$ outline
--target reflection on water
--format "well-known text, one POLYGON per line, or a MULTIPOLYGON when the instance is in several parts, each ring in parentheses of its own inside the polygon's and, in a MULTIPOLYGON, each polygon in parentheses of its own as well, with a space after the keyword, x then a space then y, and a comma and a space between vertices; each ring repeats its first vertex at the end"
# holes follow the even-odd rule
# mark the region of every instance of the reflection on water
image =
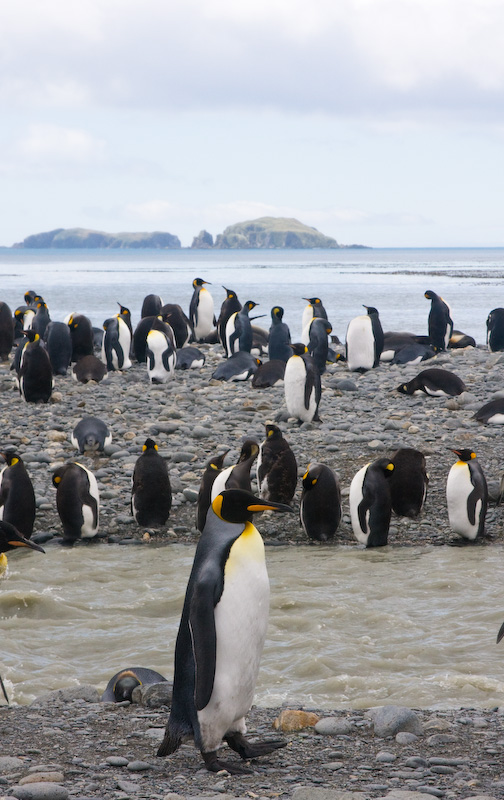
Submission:
MULTIPOLYGON (((368 553, 357 546, 266 548, 272 593, 270 623, 257 690, 257 703, 264 705, 291 704, 330 708, 366 707, 384 703, 397 703, 417 707, 490 707, 501 703, 504 689, 504 651, 495 643, 496 633, 504 617, 500 548, 389 548, 368 553)), ((102 690, 113 673, 126 666, 141 665, 155 669, 171 680, 174 644, 194 547, 172 544, 165 547, 105 545, 67 549, 48 545, 46 557, 33 553, 16 553, 10 556, 8 576, 0 583, 0 627, 2 634, 1 672, 12 700, 26 704, 43 691, 89 682, 102 690)))

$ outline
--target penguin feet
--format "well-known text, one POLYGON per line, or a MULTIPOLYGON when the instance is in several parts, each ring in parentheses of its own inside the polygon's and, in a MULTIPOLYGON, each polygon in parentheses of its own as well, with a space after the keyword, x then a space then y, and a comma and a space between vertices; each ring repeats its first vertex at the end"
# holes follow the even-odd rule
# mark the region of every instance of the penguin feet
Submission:
POLYGON ((233 733, 225 735, 224 739, 231 748, 240 755, 242 759, 251 759, 270 754, 275 750, 287 746, 286 740, 274 739, 262 742, 250 743, 241 733, 233 733))
POLYGON ((230 775, 237 774, 252 774, 252 770, 238 763, 234 763, 220 760, 217 755, 217 751, 207 752, 201 752, 207 770, 211 772, 219 772, 223 770, 227 771, 230 775))

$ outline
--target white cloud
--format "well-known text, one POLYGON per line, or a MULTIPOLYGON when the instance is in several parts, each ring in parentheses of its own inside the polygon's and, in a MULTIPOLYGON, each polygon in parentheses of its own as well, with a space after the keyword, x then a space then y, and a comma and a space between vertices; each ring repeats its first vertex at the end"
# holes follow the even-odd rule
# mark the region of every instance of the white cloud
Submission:
POLYGON ((71 178, 85 170, 103 165, 106 159, 106 141, 93 136, 84 130, 42 123, 30 125, 27 131, 2 149, 3 156, 0 160, 0 174, 16 176, 45 177, 52 175, 59 175, 71 178))

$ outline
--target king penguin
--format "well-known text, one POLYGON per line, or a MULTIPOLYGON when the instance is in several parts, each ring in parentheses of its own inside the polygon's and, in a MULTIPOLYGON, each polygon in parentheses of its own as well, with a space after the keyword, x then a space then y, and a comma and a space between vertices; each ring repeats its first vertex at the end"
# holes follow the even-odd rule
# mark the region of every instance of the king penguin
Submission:
POLYGON ((68 462, 53 472, 52 481, 57 490, 56 495, 56 503, 63 529, 63 538, 65 542, 73 544, 80 538, 87 539, 92 538, 97 535, 99 524, 99 493, 96 478, 89 470, 79 463, 68 462))
POLYGON ((94 354, 94 338, 93 329, 91 321, 87 316, 80 314, 71 314, 68 319, 67 323, 69 327, 72 341, 72 362, 76 362, 81 358, 85 356, 94 354))
POLYGON ((214 481, 222 470, 225 457, 229 451, 229 448, 226 451, 210 459, 207 463, 200 484, 198 496, 197 507, 196 527, 200 532, 203 531, 206 520, 207 513, 211 503, 211 492, 214 481))
POLYGON ((291 339, 290 331, 288 325, 283 320, 284 310, 281 306, 276 306, 271 309, 272 323, 269 330, 268 345, 268 354, 270 360, 279 360, 285 362, 292 356, 292 350, 290 347, 291 339))
POLYGON ((486 321, 487 333, 487 346, 491 352, 501 351, 504 350, 504 308, 499 307, 492 310, 489 314, 486 321))
POLYGON ((252 704, 269 615, 269 581, 266 568, 263 540, 252 521, 254 513, 266 510, 282 512, 291 510, 289 506, 265 501, 243 490, 230 490, 218 495, 213 502, 197 547, 186 593, 176 645, 172 705, 164 739, 157 752, 157 756, 166 756, 177 750, 185 737, 192 737, 202 756, 207 769, 213 773, 224 769, 233 775, 249 771, 236 762, 226 762, 219 759, 218 750, 223 740, 245 760, 268 754, 286 744, 280 740, 251 743, 245 738, 246 728, 245 717, 252 704))
POLYGON ((394 469, 394 465, 386 458, 380 458, 375 461, 362 467, 355 475, 350 485, 349 502, 352 528, 356 539, 368 548, 387 545, 388 535, 391 516, 391 496, 388 478, 394 469))
POLYGON ((88 451, 94 452, 103 451, 106 446, 111 444, 112 440, 112 435, 106 423, 98 417, 90 416, 85 416, 75 426, 71 435, 71 442, 76 449, 81 453, 88 451))
POLYGON ((301 341, 307 345, 309 340, 309 334, 308 330, 311 322, 314 318, 328 319, 326 311, 320 298, 316 297, 311 298, 304 298, 308 304, 303 311, 301 329, 302 332, 301 341))
POLYGON ((146 347, 145 354, 149 379, 152 384, 160 384, 165 383, 174 377, 176 362, 176 354, 173 342, 173 333, 168 323, 164 322, 156 317, 146 339, 146 347))
POLYGON ((201 278, 195 278, 192 283, 193 289, 193 294, 190 302, 189 313, 189 318, 193 326, 195 340, 201 342, 208 336, 215 326, 214 303, 211 293, 204 287, 210 283, 201 278))
POLYGON ((452 530, 464 538, 472 541, 483 535, 488 502, 488 494, 487 483, 482 468, 476 458, 476 453, 469 449, 452 450, 459 458, 450 469, 447 480, 446 489, 449 523, 452 530))
POLYGON ((131 702, 133 690, 138 686, 146 686, 162 682, 166 682, 166 678, 156 671, 147 668, 137 667, 130 667, 122 670, 117 673, 109 680, 106 688, 100 699, 101 702, 122 702, 126 700, 131 702))
POLYGON ((446 350, 453 331, 453 322, 451 315, 450 307, 441 297, 431 290, 427 290, 424 294, 425 298, 431 300, 431 307, 428 318, 428 335, 433 348, 437 352, 446 350))
POLYGON ((4 574, 7 568, 7 558, 5 553, 20 547, 24 547, 44 553, 44 549, 39 545, 23 537, 19 531, 11 524, 0 519, 0 577, 4 574))
POLYGON ((258 494, 264 499, 289 504, 294 496, 297 483, 297 464, 295 456, 280 428, 274 424, 267 423, 265 426, 266 430, 266 437, 260 446, 257 462, 257 474, 258 494))
POLYGON ((63 322, 57 321, 51 321, 46 328, 44 337, 52 369, 54 375, 66 375, 71 362, 72 354, 72 341, 69 326, 63 322))
POLYGON ((0 473, 0 519, 11 524, 27 539, 31 537, 33 530, 36 512, 36 500, 32 482, 21 457, 15 449, 9 449, 1 453, 7 464, 0 473))
POLYGON ((466 389, 464 382, 454 373, 444 369, 438 368, 429 368, 422 371, 414 378, 408 382, 401 384, 396 390, 403 394, 414 395, 424 395, 438 397, 457 396, 463 393, 466 389))
POLYGON ((218 337, 224 349, 227 358, 230 354, 227 349, 226 329, 227 323, 232 314, 241 310, 241 304, 236 293, 232 290, 222 286, 226 292, 226 297, 221 306, 220 313, 217 324, 218 337))
POLYGON ((28 340, 22 349, 19 365, 19 391, 25 401, 35 403, 47 403, 51 397, 54 384, 51 364, 47 353, 38 334, 29 329, 25 334, 28 340))
POLYGON ((0 301, 0 359, 3 361, 7 361, 13 346, 14 340, 14 322, 11 310, 7 303, 0 301))
POLYGON ((391 494, 392 509, 397 515, 415 518, 420 514, 426 497, 429 478, 426 469, 426 461, 424 455, 419 450, 412 448, 399 448, 392 456, 390 460, 394 467, 389 479, 389 483, 391 494))
POLYGON ((351 320, 347 328, 346 339, 346 355, 348 368, 352 371, 363 372, 378 366, 384 344, 384 336, 377 308, 364 306, 367 310, 367 314, 358 316, 351 320))
POLYGON ((315 462, 310 464, 302 479, 302 493, 300 505, 300 518, 301 524, 308 538, 319 541, 326 541, 333 539, 340 522, 342 513, 341 504, 341 491, 338 477, 332 469, 324 464, 315 462))
POLYGON ((258 305, 249 299, 239 311, 233 313, 229 318, 226 324, 226 349, 228 356, 240 351, 251 352, 253 340, 253 336, 251 322, 249 318, 249 312, 258 305))
POLYGON ((307 352, 306 346, 301 343, 296 343, 291 346, 293 354, 287 362, 284 375, 284 395, 289 416, 297 418, 299 426, 304 422, 320 421, 318 411, 321 395, 321 381, 320 374, 312 358, 307 352))
POLYGON ((137 460, 134 467, 132 482, 131 507, 132 513, 136 521, 140 526, 157 527, 165 525, 169 515, 172 503, 172 493, 166 460, 159 454, 157 444, 149 437, 143 445, 142 453, 137 460))
POLYGON ((224 469, 218 474, 213 483, 211 490, 211 502, 215 499, 218 494, 225 490, 238 488, 244 490, 251 491, 251 478, 250 473, 252 465, 259 452, 259 445, 255 440, 247 439, 243 443, 238 460, 235 464, 224 469))

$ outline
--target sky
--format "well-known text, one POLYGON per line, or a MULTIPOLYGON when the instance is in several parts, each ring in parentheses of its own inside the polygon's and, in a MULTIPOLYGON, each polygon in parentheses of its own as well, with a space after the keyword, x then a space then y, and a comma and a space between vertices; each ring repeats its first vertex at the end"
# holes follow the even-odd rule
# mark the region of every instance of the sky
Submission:
POLYGON ((203 228, 215 236, 234 223, 266 216, 294 217, 345 244, 358 243, 376 247, 504 246, 504 2, 498 0, 174 0, 0 0, 0 245, 9 246, 31 234, 58 228, 83 227, 107 232, 168 230, 187 247, 203 228))

